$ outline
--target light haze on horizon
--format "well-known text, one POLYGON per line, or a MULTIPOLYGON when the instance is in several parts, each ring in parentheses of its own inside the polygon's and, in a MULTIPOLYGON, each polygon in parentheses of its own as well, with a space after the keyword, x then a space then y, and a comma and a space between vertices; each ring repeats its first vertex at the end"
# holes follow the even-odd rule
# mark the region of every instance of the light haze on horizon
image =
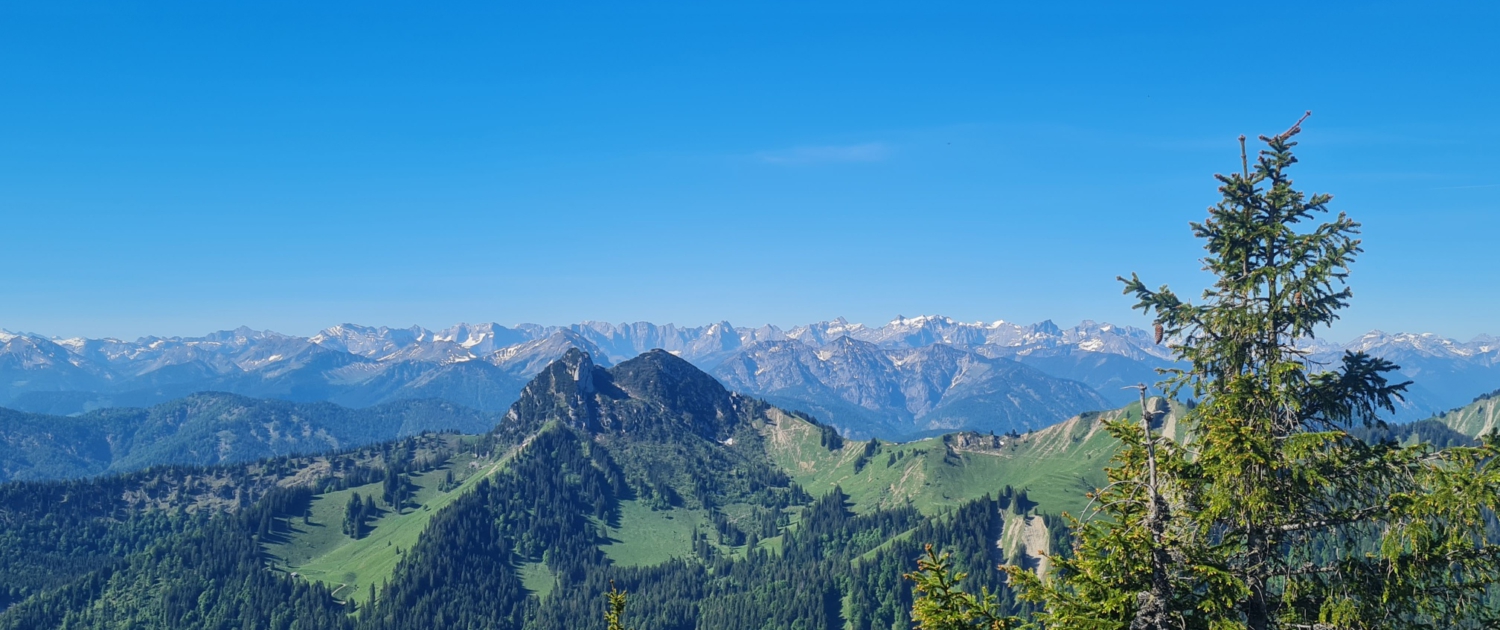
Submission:
POLYGON ((410 5, 255 3, 74 3, 0 7, 0 220, 0 328, 64 337, 196 336, 241 325, 306 336, 335 323, 440 328, 459 322, 567 324, 588 321, 795 326, 839 317, 877 327, 898 315, 942 314, 964 321, 1147 324, 1114 279, 1132 272, 1195 297, 1206 282, 1188 226, 1218 199, 1212 174, 1238 168, 1237 135, 1275 134, 1311 109, 1293 174, 1302 190, 1334 193, 1333 207, 1364 223, 1365 251, 1353 271, 1354 304, 1327 338, 1344 342, 1368 330, 1432 332, 1461 340, 1500 331, 1500 268, 1492 254, 1500 221, 1500 42, 1500 4, 1341 3, 1238 6, 1077 4, 1015 9, 980 3, 920 7, 889 4, 574 4, 540 13, 458 3, 412 11, 410 5))

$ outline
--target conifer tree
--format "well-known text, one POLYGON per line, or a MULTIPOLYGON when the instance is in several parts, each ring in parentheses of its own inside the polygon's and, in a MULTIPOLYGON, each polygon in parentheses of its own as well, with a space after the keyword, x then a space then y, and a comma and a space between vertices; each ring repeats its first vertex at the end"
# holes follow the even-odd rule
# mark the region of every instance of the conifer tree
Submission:
MULTIPOLYGON (((1166 287, 1152 291, 1134 274, 1122 283, 1141 309, 1153 317, 1158 340, 1170 343, 1182 369, 1169 370, 1162 385, 1168 396, 1201 401, 1178 421, 1187 431, 1180 443, 1153 432, 1146 408, 1106 427, 1122 444, 1106 474, 1110 484, 1092 494, 1092 510, 1073 522, 1073 553, 1053 555, 1051 574, 1044 578, 1019 567, 1006 567, 1019 598, 1041 609, 1033 624, 1050 629, 1194 629, 1217 630, 1428 628, 1492 627, 1497 621, 1485 602, 1500 574, 1500 553, 1494 525, 1500 502, 1500 441, 1485 435, 1477 445, 1447 448, 1362 441, 1348 432, 1358 425, 1378 425, 1407 386, 1390 378, 1397 365, 1359 353, 1345 353, 1333 367, 1314 362, 1298 344, 1334 322, 1353 294, 1344 281, 1360 248, 1357 223, 1342 213, 1327 217, 1331 196, 1302 194, 1288 177, 1301 122, 1269 138, 1252 165, 1241 138, 1241 172, 1217 177, 1223 199, 1192 230, 1208 251, 1202 262, 1215 281, 1194 304, 1166 287)), ((970 628, 988 621, 968 616, 970 628)))
POLYGON ((1021 620, 1005 615, 998 604, 996 595, 985 590, 975 594, 964 591, 959 585, 968 575, 954 569, 950 553, 936 551, 929 543, 925 548, 925 555, 918 560, 918 570, 904 576, 915 583, 914 588, 917 593, 912 609, 912 618, 921 630, 1009 630, 1020 626, 1021 620))
POLYGON ((607 630, 627 630, 623 620, 627 602, 627 597, 626 593, 617 589, 611 580, 610 591, 606 594, 608 605, 605 615, 607 630))
POLYGON ((343 532, 352 538, 358 539, 363 537, 365 524, 367 516, 367 505, 356 491, 351 497, 346 507, 343 523, 343 532))
POLYGON ((1352 295, 1345 278, 1360 248, 1357 223, 1342 213, 1325 219, 1332 196, 1298 192, 1289 176, 1301 120, 1284 133, 1260 138, 1266 145, 1252 165, 1242 149, 1241 173, 1217 176, 1223 198, 1192 231, 1205 242, 1204 265, 1216 280, 1196 304, 1182 299, 1167 287, 1151 291, 1138 277, 1122 280, 1140 309, 1151 314, 1184 368, 1169 371, 1164 387, 1171 396, 1192 395, 1201 401, 1183 420, 1190 432, 1182 445, 1152 434, 1148 423, 1110 427, 1126 443, 1110 472, 1111 486, 1098 493, 1103 516, 1078 527, 1075 555, 1059 561, 1050 583, 1012 568, 1022 597, 1046 608, 1040 619, 1049 628, 1207 628, 1211 629, 1460 627, 1488 623, 1483 595, 1500 575, 1500 554, 1490 524, 1500 503, 1500 472, 1494 464, 1500 444, 1489 435, 1477 446, 1443 449, 1361 441, 1346 431, 1354 426, 1378 424, 1381 411, 1390 412, 1407 384, 1390 380, 1395 364, 1360 353, 1345 353, 1336 367, 1315 364, 1297 344, 1334 322, 1352 295), (1154 466, 1161 475, 1149 483, 1144 476, 1154 466), (1158 509, 1168 518, 1154 523, 1150 514, 1158 509))

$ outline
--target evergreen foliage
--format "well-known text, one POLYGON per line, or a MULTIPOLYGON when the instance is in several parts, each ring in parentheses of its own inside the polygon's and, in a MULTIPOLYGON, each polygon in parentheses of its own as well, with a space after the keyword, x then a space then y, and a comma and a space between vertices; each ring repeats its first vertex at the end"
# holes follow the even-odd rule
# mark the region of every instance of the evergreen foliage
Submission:
POLYGON ((346 507, 345 514, 342 524, 342 532, 351 538, 358 539, 363 538, 367 531, 367 523, 377 509, 372 498, 368 501, 363 500, 360 494, 355 492, 351 497, 346 507))
POLYGON ((605 616, 607 630, 627 630, 623 622, 623 617, 625 612, 627 601, 627 596, 625 592, 617 590, 611 582, 611 589, 607 595, 609 606, 605 616))
POLYGON ((986 630, 1008 630, 1017 626, 1020 620, 1006 614, 998 604, 996 596, 983 587, 978 595, 962 591, 957 584, 967 577, 966 573, 954 569, 949 552, 937 553, 929 543, 925 548, 925 556, 918 560, 918 570, 903 577, 915 583, 914 588, 920 595, 913 604, 912 618, 922 630, 968 630, 978 628, 986 630))
POLYGON ((266 570, 257 536, 251 532, 273 533, 272 514, 305 500, 303 489, 269 493, 255 509, 245 510, 239 515, 220 515, 176 535, 157 540, 145 550, 105 566, 61 588, 30 597, 0 615, 0 629, 75 628, 269 629, 318 628, 341 629, 352 627, 343 609, 322 585, 292 580, 266 570))
POLYGON ((622 500, 641 500, 609 446, 630 438, 627 433, 603 437, 551 424, 530 438, 505 467, 465 487, 471 489, 433 515, 423 536, 400 556, 394 575, 353 604, 346 589, 271 570, 265 551, 301 527, 314 493, 360 487, 360 498, 340 505, 343 514, 367 512, 366 533, 379 522, 369 511, 383 507, 384 480, 432 469, 458 449, 486 449, 485 441, 426 436, 328 456, 287 458, 231 467, 164 469, 85 481, 0 484, 0 533, 8 537, 4 553, 35 549, 40 575, 17 564, 0 565, 0 581, 25 585, 11 595, 12 606, 0 615, 0 628, 243 628, 368 630, 443 627, 456 628, 605 629, 611 581, 629 593, 631 627, 655 630, 711 627, 744 630, 772 627, 829 630, 907 627, 913 598, 900 577, 923 553, 919 541, 933 541, 960 554, 956 565, 994 592, 1005 611, 1023 613, 1004 586, 994 547, 1015 491, 961 506, 940 517, 924 517, 909 506, 856 514, 842 490, 813 500, 786 480, 740 495, 731 513, 716 507, 707 513, 742 547, 720 543, 709 528, 694 536, 693 555, 653 566, 613 567, 601 551, 622 500), (556 580, 547 596, 526 590, 521 567, 539 567, 556 580), (36 529, 20 529, 16 524, 36 521, 36 529))
POLYGON ((291 454, 333 451, 415 435, 430 430, 458 430, 481 432, 494 427, 496 417, 439 400, 406 400, 356 410, 325 402, 305 403, 258 399, 219 392, 205 392, 146 408, 112 408, 95 410, 75 417, 46 415, 0 409, 0 481, 63 479, 133 471, 161 465, 206 465, 242 462, 291 454))
POLYGON ((412 495, 411 485, 405 472, 398 463, 386 466, 382 489, 382 499, 392 510, 400 512, 412 495))
POLYGON ((878 439, 872 439, 865 443, 860 453, 857 457, 854 463, 854 469, 855 473, 860 473, 878 451, 880 445, 878 439))
POLYGON ((1311 363, 1296 344, 1334 321, 1351 296, 1345 277, 1359 249, 1358 224, 1343 214, 1320 222, 1332 197, 1299 193, 1288 176, 1299 125, 1261 141, 1267 145, 1240 173, 1217 176, 1223 198, 1192 231, 1205 241, 1205 267, 1216 278, 1199 303, 1186 302, 1169 289, 1150 290, 1135 276, 1123 281, 1187 367, 1171 371, 1165 385, 1169 395, 1191 395, 1200 402, 1185 419, 1190 436, 1180 445, 1153 432, 1148 421, 1111 423, 1110 429, 1124 444, 1109 471, 1110 484, 1095 494, 1097 513, 1075 526, 1076 546, 1070 558, 1056 558, 1050 581, 1015 567, 1008 569, 1023 598, 1044 608, 1035 621, 1046 628, 1214 629, 1333 628, 1341 629, 1471 627, 1494 623, 1485 595, 1500 573, 1494 514, 1500 502, 1499 442, 1488 436, 1475 445, 1435 446, 1358 439, 1350 428, 1379 424, 1379 413, 1389 412, 1406 385, 1389 381, 1393 363, 1352 352, 1330 369, 1311 363))
POLYGON ((1351 435, 1365 442, 1372 443, 1387 441, 1403 444, 1410 443, 1425 443, 1436 449, 1444 449, 1456 446, 1472 446, 1479 444, 1477 440, 1457 431, 1434 419, 1428 419, 1412 423, 1392 425, 1355 426, 1348 431, 1351 435))
POLYGON ((810 421, 813 421, 818 428, 820 436, 820 445, 831 451, 837 451, 843 448, 844 440, 842 436, 834 427, 824 424, 818 423, 811 418, 806 418, 810 421))
MULTIPOLYGON (((90 597, 100 597, 128 577, 148 579, 143 556, 159 563, 180 562, 175 550, 194 548, 187 540, 218 540, 229 529, 259 545, 287 536, 289 520, 303 518, 314 491, 328 492, 379 480, 383 458, 400 454, 424 454, 406 466, 420 466, 437 459, 431 455, 453 447, 456 437, 425 435, 402 440, 399 448, 371 447, 319 456, 290 456, 231 466, 164 466, 97 479, 0 484, 0 609, 10 609, 0 617, 0 628, 8 627, 8 615, 37 610, 22 604, 39 597, 50 602, 45 607, 87 606, 90 597), (67 592, 73 605, 56 598, 67 592), (308 471, 322 471, 318 476, 304 477, 308 471), (287 485, 294 477, 305 481, 287 485)), ((204 571, 222 578, 231 565, 222 564, 204 571)), ((177 578, 157 576, 164 588, 177 578)))

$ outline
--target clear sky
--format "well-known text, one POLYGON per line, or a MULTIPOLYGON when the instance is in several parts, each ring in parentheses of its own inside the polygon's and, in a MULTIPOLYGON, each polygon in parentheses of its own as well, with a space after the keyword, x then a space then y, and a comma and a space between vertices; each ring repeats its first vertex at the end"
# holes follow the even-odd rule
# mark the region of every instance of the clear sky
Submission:
POLYGON ((1237 134, 1279 133, 1309 108, 1297 182, 1366 224, 1366 253, 1354 269, 1355 306, 1331 336, 1342 340, 1372 328, 1467 337, 1500 330, 1496 242, 1500 218, 1500 6, 1495 3, 993 3, 560 3, 549 13, 521 10, 545 3, 135 2, 5 2, 0 24, 0 327, 63 336, 194 335, 243 324, 304 335, 338 322, 439 327, 458 321, 565 323, 586 320, 792 325, 842 316, 869 323, 932 312, 970 320, 1143 323, 1113 278, 1128 271, 1195 295, 1204 282, 1187 224, 1218 198, 1210 175, 1238 167, 1237 134))

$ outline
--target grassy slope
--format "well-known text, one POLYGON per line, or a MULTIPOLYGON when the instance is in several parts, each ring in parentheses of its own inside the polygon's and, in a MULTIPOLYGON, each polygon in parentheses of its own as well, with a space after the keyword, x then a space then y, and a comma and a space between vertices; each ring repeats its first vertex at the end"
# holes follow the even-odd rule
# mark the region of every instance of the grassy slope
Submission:
MULTIPOLYGON (((434 514, 477 485, 480 480, 501 469, 517 450, 495 462, 478 462, 467 456, 457 457, 446 467, 411 478, 417 489, 412 502, 402 514, 386 511, 370 523, 372 531, 357 541, 341 533, 341 525, 347 503, 356 491, 363 497, 380 496, 380 482, 319 495, 313 500, 310 525, 299 518, 291 519, 292 537, 266 547, 278 568, 338 588, 336 596, 361 601, 367 597, 369 584, 379 584, 392 574, 404 551, 414 546, 434 514), (438 489, 446 470, 452 470, 463 483, 446 493, 438 489), (470 467, 471 462, 481 464, 477 469, 470 467)), ((712 539, 712 529, 703 510, 678 509, 655 512, 639 501, 623 501, 618 526, 605 526, 608 542, 601 548, 613 563, 622 566, 647 566, 692 554, 691 536, 695 529, 712 539)), ((547 568, 539 563, 526 563, 518 568, 525 587, 544 598, 553 588, 554 580, 547 568)))
POLYGON ((453 470, 456 477, 469 470, 469 457, 456 457, 447 467, 412 477, 412 482, 417 488, 414 498, 403 513, 385 512, 371 523, 372 529, 363 539, 355 540, 343 534, 341 528, 345 508, 352 494, 357 492, 366 497, 379 496, 382 484, 376 483, 320 495, 313 500, 311 524, 304 524, 302 519, 290 519, 294 534, 286 541, 268 546, 268 552, 274 559, 277 567, 339 588, 336 595, 341 598, 365 599, 369 585, 380 583, 391 575, 400 558, 399 552, 413 547, 433 515, 472 488, 483 478, 500 469, 508 457, 496 462, 484 463, 457 487, 447 492, 438 489, 446 470, 453 470))
POLYGON ((1500 396, 1492 395, 1483 397, 1465 406, 1439 414, 1435 419, 1458 432, 1471 437, 1477 437, 1500 427, 1500 396))
POLYGON ((556 578, 544 564, 539 562, 528 562, 522 564, 518 570, 524 588, 534 594, 540 599, 544 599, 556 587, 556 578))
MULTIPOLYGON (((1102 469, 1114 451, 1115 441, 1101 429, 1096 416, 1087 414, 1009 441, 999 450, 951 451, 940 437, 899 444, 884 443, 858 473, 854 466, 866 444, 851 441, 835 452, 820 446, 818 429, 804 420, 774 412, 764 431, 773 459, 813 496, 825 493, 837 485, 850 495, 857 511, 866 512, 878 507, 899 505, 908 501, 925 514, 932 514, 1007 486, 1027 489, 1031 500, 1039 503, 1044 512, 1080 511, 1086 503, 1085 492, 1103 484, 1102 469), (897 454, 897 461, 888 465, 891 453, 897 454)), ((1136 414, 1137 406, 1105 413, 1111 417, 1124 413, 1136 414)))
MULTIPOLYGON (((833 452, 821 446, 819 428, 803 420, 774 411, 763 429, 771 458, 815 497, 838 485, 849 494, 858 513, 909 502, 925 514, 935 514, 1008 485, 1023 490, 1046 512, 1079 511, 1085 504, 1084 492, 1103 483, 1102 470, 1116 446, 1100 427, 1097 414, 1081 416, 1010 441, 1001 449, 953 450, 940 437, 899 444, 884 442, 858 473, 853 469, 866 443, 852 442, 833 452)), ((379 494, 379 483, 318 496, 314 501, 311 526, 292 518, 295 534, 288 541, 268 547, 280 568, 339 587, 338 596, 364 599, 369 585, 388 578, 400 558, 398 551, 411 548, 436 512, 502 466, 508 458, 486 463, 450 492, 438 492, 443 469, 415 477, 417 507, 400 514, 384 513, 364 539, 353 541, 339 531, 344 509, 352 493, 379 494)), ((647 566, 692 554, 691 535, 695 530, 715 539, 704 511, 684 509, 653 511, 637 501, 624 501, 618 524, 604 528, 609 540, 602 548, 611 561, 622 566, 647 566)), ((544 566, 528 564, 519 569, 527 588, 544 597, 554 582, 544 566)), ((456 474, 471 471, 468 458, 456 458, 450 465, 456 474)), ((762 540, 762 549, 777 549, 779 538, 762 540)), ((738 516, 737 506, 725 506, 726 515, 738 516)), ((1133 407, 1105 414, 1135 413, 1133 407)), ((737 555, 744 550, 723 550, 737 555)), ((1168 434, 1175 428, 1169 419, 1168 434)))
POLYGON ((618 566, 648 566, 662 563, 675 557, 684 557, 693 554, 691 536, 695 529, 712 538, 712 528, 702 510, 690 509, 678 509, 654 511, 639 501, 621 501, 619 527, 605 527, 609 542, 600 548, 618 566))

